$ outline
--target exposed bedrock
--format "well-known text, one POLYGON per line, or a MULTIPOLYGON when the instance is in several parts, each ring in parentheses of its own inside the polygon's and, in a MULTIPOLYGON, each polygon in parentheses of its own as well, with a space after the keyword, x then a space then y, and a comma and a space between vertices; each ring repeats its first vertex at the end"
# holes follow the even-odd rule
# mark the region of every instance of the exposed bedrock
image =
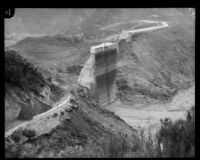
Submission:
POLYGON ((127 104, 145 103, 155 103, 166 102, 170 101, 177 92, 177 91, 186 89, 193 85, 195 77, 194 76, 195 67, 194 62, 195 54, 194 41, 185 30, 180 30, 175 32, 177 26, 173 26, 167 30, 162 30, 145 34, 138 35, 132 37, 132 42, 128 43, 124 40, 120 40, 118 43, 118 48, 119 52, 118 56, 120 59, 117 63, 117 73, 116 77, 117 91, 118 97, 122 103, 123 102, 127 104))
POLYGON ((54 99, 63 95, 64 91, 57 86, 49 82, 48 77, 45 77, 38 66, 33 62, 21 55, 20 55, 19 51, 15 50, 6 50, 5 53, 5 123, 6 129, 14 122, 18 120, 31 120, 34 116, 44 112, 48 110, 52 107, 52 103, 54 103, 54 99))

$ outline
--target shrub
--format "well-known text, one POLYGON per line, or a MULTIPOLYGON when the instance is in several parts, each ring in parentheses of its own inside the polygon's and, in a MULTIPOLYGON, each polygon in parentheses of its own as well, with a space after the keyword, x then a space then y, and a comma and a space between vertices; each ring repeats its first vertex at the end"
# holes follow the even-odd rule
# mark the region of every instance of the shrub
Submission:
POLYGON ((20 130, 17 130, 14 132, 13 133, 11 136, 12 140, 16 141, 14 142, 19 142, 20 138, 20 130))
POLYGON ((173 122, 169 119, 162 120, 161 123, 161 128, 159 132, 158 133, 158 142, 163 144, 163 151, 161 152, 161 156, 164 157, 195 157, 195 117, 194 113, 188 112, 187 119, 185 120, 178 120, 174 122, 173 122))
POLYGON ((73 74, 73 73, 77 75, 79 75, 81 70, 83 67, 84 66, 78 65, 72 65, 74 66, 70 66, 66 68, 67 72, 71 74, 73 74))
POLYGON ((150 131, 150 127, 149 129, 149 132, 146 134, 145 135, 144 129, 141 129, 139 133, 139 140, 137 144, 137 148, 134 156, 137 157, 157 157, 157 156, 159 152, 157 144, 155 143, 156 141, 156 137, 153 136, 150 131))
POLYGON ((35 113, 33 112, 35 112, 33 108, 25 104, 20 102, 21 108, 21 110, 18 117, 19 120, 31 120, 33 117, 35 113))
POLYGON ((53 117, 57 117, 58 116, 56 112, 55 114, 54 112, 53 117))
POLYGON ((28 143, 25 143, 23 146, 21 151, 20 154, 19 158, 26 158, 35 157, 36 153, 35 152, 35 148, 32 144, 28 143))
POLYGON ((24 129, 22 132, 23 135, 29 138, 31 138, 35 136, 36 134, 34 130, 32 130, 24 129))
MULTIPOLYGON (((99 149, 96 151, 99 151, 101 153, 100 156, 101 157, 113 158, 126 157, 126 154, 131 151, 131 148, 130 143, 128 143, 127 135, 121 132, 116 136, 117 135, 115 135, 102 138, 99 144, 100 145, 97 145, 99 149)), ((98 154, 97 152, 96 154, 98 154)))

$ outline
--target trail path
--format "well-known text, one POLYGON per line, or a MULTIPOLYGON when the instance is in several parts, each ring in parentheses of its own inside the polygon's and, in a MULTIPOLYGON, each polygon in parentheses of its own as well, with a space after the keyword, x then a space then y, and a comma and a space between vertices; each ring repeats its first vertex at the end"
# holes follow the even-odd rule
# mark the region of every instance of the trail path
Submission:
POLYGON ((23 121, 16 124, 18 125, 14 126, 5 132, 5 137, 9 136, 10 135, 16 130, 22 127, 29 126, 27 125, 32 124, 37 121, 45 118, 48 116, 52 115, 55 111, 63 107, 63 105, 64 105, 69 101, 70 97, 70 94, 67 98, 67 99, 62 100, 58 103, 55 104, 53 108, 45 112, 38 115, 34 116, 32 120, 24 122, 23 121))
POLYGON ((116 34, 109 36, 104 39, 107 41, 114 41, 118 39, 127 39, 130 34, 132 35, 135 34, 143 33, 153 31, 159 29, 165 28, 169 26, 169 24, 167 22, 163 21, 155 21, 145 20, 141 20, 142 22, 149 23, 154 23, 155 25, 156 26, 142 28, 140 29, 135 29, 126 31, 122 31, 122 33, 118 34, 116 34))

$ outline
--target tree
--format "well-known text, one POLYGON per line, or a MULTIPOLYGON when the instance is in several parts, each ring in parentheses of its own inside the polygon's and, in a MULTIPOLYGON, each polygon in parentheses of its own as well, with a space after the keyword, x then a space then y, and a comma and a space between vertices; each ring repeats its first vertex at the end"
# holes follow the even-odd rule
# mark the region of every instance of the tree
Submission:
POLYGON ((158 133, 158 142, 161 143, 157 145, 163 144, 163 150, 161 154, 161 156, 166 157, 195 157, 195 119, 194 112, 188 111, 187 118, 186 120, 180 120, 182 119, 172 122, 169 118, 165 118, 167 119, 161 121, 161 128, 159 132, 158 133))

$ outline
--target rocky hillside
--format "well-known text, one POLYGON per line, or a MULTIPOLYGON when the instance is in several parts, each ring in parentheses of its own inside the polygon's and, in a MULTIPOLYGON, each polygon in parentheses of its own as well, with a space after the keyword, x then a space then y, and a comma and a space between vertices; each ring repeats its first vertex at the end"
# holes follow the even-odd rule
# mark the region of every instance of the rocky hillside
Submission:
MULTIPOLYGON (((60 110, 55 110, 55 113, 50 116, 46 116, 45 114, 47 110, 51 111, 51 104, 60 98, 56 93, 62 93, 59 87, 57 87, 50 82, 49 78, 45 76, 39 67, 29 59, 27 59, 22 56, 15 50, 6 50, 5 55, 5 85, 6 91, 5 95, 6 121, 7 130, 13 126, 17 126, 17 120, 26 120, 25 122, 21 121, 21 124, 30 122, 30 125, 24 125, 26 126, 15 130, 5 138, 5 153, 6 157, 37 157, 52 157, 56 158, 63 157, 101 157, 118 156, 111 150, 109 150, 110 146, 114 146, 119 155, 125 153, 120 153, 120 150, 125 148, 126 152, 134 152, 138 150, 138 132, 117 116, 112 112, 98 106, 92 95, 79 86, 73 89, 70 93, 74 98, 70 100, 71 108, 65 109, 57 113, 60 110), (42 118, 33 117, 36 115, 40 116, 43 111, 44 117, 42 118), (57 127, 53 125, 58 124, 57 127)), ((73 67, 68 70, 74 74, 76 70, 81 70, 73 67)))
POLYGON ((65 92, 59 88, 51 83, 48 78, 43 76, 38 67, 32 62, 23 57, 24 56, 19 55, 17 51, 13 50, 6 50, 5 53, 5 118, 6 126, 16 120, 30 120, 33 116, 38 114, 44 112, 52 107, 52 103, 56 102, 65 92))
POLYGON ((141 34, 133 37, 131 42, 127 43, 123 40, 119 42, 120 48, 119 61, 117 65, 118 70, 117 79, 117 84, 121 101, 132 103, 165 102, 171 99, 175 95, 178 90, 189 88, 194 82, 195 65, 194 62, 195 58, 195 54, 194 37, 185 29, 178 25, 170 24, 172 25, 168 28, 156 31, 146 34, 141 34))
MULTIPOLYGON (((71 92, 74 98, 70 101, 73 105, 71 109, 66 109, 58 113, 53 114, 53 116, 46 119, 46 123, 45 127, 38 130, 36 126, 32 126, 25 128, 16 130, 12 135, 6 138, 6 157, 33 157, 37 158, 46 157, 56 158, 67 157, 106 157, 110 156, 110 151, 106 151, 106 147, 109 147, 109 141, 113 138, 115 144, 117 148, 124 147, 131 149, 126 152, 135 152, 138 148, 138 135, 137 131, 124 122, 124 121, 107 109, 101 108, 96 104, 91 95, 88 95, 83 89, 79 87, 71 92), (56 119, 60 119, 60 124, 47 133, 38 136, 38 132, 42 132, 42 130, 48 126, 50 120, 51 124, 53 124, 53 121, 58 121, 56 119), (65 114, 69 115, 67 117, 61 116, 65 114), (30 129, 30 127, 34 128, 36 129, 30 129)), ((43 123, 41 119, 38 123, 43 123)))

